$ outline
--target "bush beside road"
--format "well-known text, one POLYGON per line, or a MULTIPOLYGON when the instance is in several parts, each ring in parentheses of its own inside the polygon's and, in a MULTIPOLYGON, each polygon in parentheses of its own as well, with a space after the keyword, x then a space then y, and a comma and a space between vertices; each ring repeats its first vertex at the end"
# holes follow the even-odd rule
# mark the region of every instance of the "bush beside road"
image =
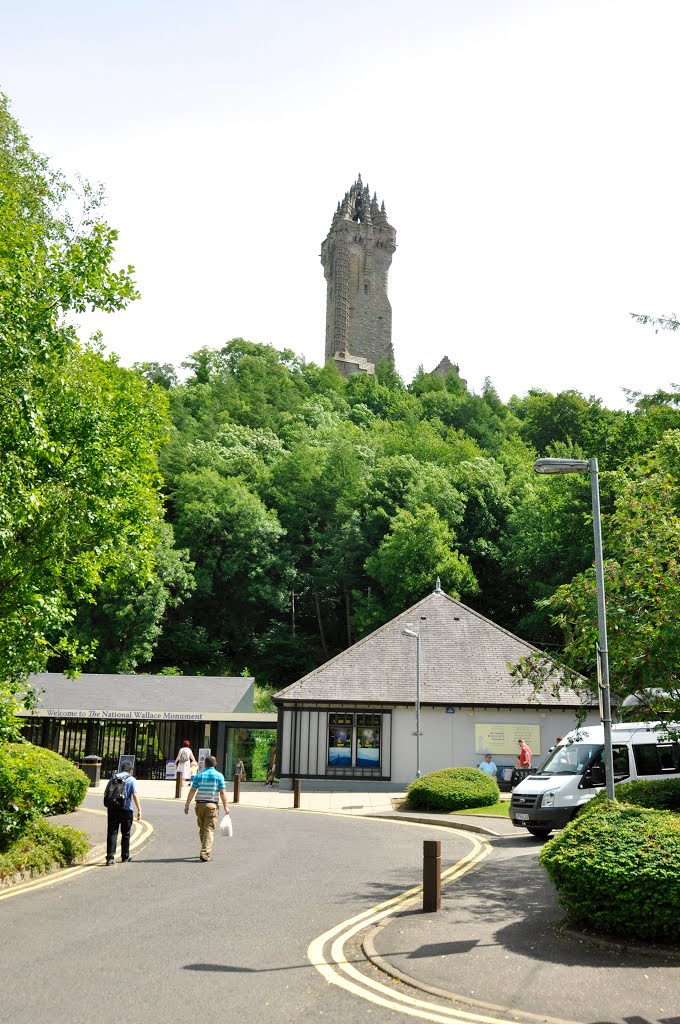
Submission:
POLYGON ((609 802, 603 793, 588 804, 582 813, 544 846, 539 859, 558 891, 559 902, 567 912, 569 922, 604 935, 650 942, 677 943, 677 908, 680 904, 680 813, 653 807, 654 802, 667 806, 680 795, 680 781, 665 780, 661 782, 634 782, 617 788, 617 795, 624 796, 632 803, 609 802), (645 806, 633 806, 638 799, 645 806))
POLYGON ((49 822, 45 816, 72 813, 81 803, 88 788, 88 780, 84 773, 69 761, 52 751, 26 743, 2 743, 0 747, 0 882, 27 875, 31 877, 71 864, 84 856, 89 848, 87 838, 80 832, 70 827, 49 822))

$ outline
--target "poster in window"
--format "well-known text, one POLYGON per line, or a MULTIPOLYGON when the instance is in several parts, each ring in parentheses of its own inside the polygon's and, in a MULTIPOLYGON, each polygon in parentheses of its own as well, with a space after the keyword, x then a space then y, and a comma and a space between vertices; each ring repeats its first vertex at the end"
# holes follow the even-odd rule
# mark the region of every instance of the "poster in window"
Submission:
POLYGON ((357 767, 379 767, 380 755, 380 747, 379 730, 375 728, 365 727, 360 727, 357 731, 357 767))
POLYGON ((328 763, 331 766, 351 766, 351 728, 336 726, 332 726, 329 730, 329 740, 328 763))

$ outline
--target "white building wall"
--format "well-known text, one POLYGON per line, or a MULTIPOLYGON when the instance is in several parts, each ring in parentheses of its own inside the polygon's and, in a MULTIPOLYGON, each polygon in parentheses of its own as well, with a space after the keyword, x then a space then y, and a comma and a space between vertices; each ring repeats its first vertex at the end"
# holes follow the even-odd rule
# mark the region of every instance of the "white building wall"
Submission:
MULTIPOLYGON (((533 763, 536 767, 543 759, 557 736, 564 735, 576 727, 577 721, 573 711, 566 709, 466 709, 456 708, 454 713, 446 713, 445 707, 435 708, 421 708, 420 766, 421 775, 446 767, 476 767, 482 758, 483 751, 475 751, 475 726, 497 724, 534 726, 540 728, 540 750, 533 749, 533 763)), ((395 709, 392 713, 392 781, 407 784, 416 777, 415 709, 395 709)), ((516 755, 491 752, 498 767, 514 766, 516 755)), ((599 723, 599 712, 592 711, 587 713, 586 724, 599 723)))

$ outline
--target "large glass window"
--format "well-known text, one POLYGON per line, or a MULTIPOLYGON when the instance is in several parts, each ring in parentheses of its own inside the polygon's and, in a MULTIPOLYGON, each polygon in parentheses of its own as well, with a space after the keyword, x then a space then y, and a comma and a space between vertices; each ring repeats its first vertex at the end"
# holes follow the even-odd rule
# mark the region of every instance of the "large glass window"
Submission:
POLYGON ((329 714, 329 730, 328 763, 330 767, 346 767, 352 764, 353 715, 329 714))
POLYGON ((380 764, 380 733, 381 715, 357 714, 356 718, 357 740, 356 763, 358 767, 378 768, 380 764))
POLYGON ((382 715, 375 713, 330 713, 328 721, 328 767, 331 773, 347 775, 352 774, 370 776, 381 775, 381 741, 382 715))

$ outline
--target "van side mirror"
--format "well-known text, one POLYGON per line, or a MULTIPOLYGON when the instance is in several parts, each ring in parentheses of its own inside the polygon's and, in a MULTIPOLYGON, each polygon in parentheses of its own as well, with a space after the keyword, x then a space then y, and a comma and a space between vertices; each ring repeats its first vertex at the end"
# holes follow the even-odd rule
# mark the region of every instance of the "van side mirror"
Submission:
POLYGON ((589 786, 596 787, 604 786, 606 782, 605 770, 604 765, 600 764, 592 765, 584 775, 584 781, 588 780, 589 786))

